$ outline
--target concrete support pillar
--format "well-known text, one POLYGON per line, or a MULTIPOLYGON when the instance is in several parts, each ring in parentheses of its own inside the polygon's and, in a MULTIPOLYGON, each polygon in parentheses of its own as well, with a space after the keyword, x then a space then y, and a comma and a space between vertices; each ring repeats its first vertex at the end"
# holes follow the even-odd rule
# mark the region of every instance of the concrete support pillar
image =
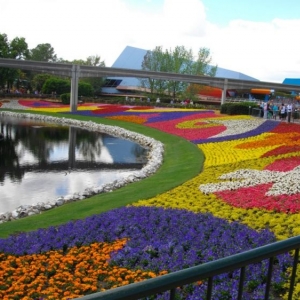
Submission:
POLYGON ((222 104, 224 104, 226 99, 227 88, 228 84, 228 80, 226 77, 224 80, 224 87, 222 91, 221 105, 222 104))
POLYGON ((71 84, 70 103, 70 108, 71 112, 73 112, 77 111, 78 99, 78 85, 80 73, 80 66, 78 65, 72 65, 72 71, 71 84))

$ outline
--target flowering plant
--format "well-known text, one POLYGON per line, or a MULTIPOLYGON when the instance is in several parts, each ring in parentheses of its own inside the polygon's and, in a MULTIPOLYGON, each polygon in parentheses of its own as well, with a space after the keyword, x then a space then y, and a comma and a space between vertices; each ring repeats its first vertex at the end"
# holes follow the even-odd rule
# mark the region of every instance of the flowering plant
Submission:
MULTIPOLYGON (((176 109, 160 109, 152 107, 117 106, 99 104, 92 106, 83 106, 75 113, 80 115, 104 117, 138 123, 180 136, 196 144, 205 156, 204 169, 196 177, 171 190, 150 199, 142 199, 129 208, 125 208, 81 221, 67 223, 65 227, 55 228, 14 236, 0 242, 0 251, 5 253, 4 261, 9 260, 7 255, 23 257, 24 253, 19 250, 25 248, 28 256, 51 251, 65 251, 65 255, 74 247, 82 248, 97 243, 105 246, 112 245, 117 248, 106 255, 109 268, 115 267, 134 272, 151 272, 140 277, 143 279, 169 272, 235 253, 277 240, 281 240, 300 234, 299 177, 300 147, 299 149, 300 125, 254 118, 250 116, 224 116, 215 111, 176 109), (50 244, 43 240, 44 235, 54 242, 50 244), (103 221, 108 230, 101 226, 103 221), (205 221, 205 227, 201 222, 205 221)), ((263 263, 251 270, 247 283, 248 289, 242 299, 260 299, 263 286, 265 264, 263 263)), ((235 273, 229 277, 225 275, 218 278, 215 297, 234 297, 235 273)), ((206 282, 195 284, 189 293, 185 289, 180 292, 185 299, 195 299, 204 293, 206 282)), ((286 274, 276 267, 275 282, 277 287, 282 287, 286 274)), ((290 265, 290 257, 284 256, 279 259, 283 271, 290 265)), ((51 111, 66 111, 64 107, 36 107, 32 105, 31 109, 43 109, 51 111)), ((300 285, 297 281, 294 296, 300 296, 300 285)), ((102 278, 98 290, 107 285, 102 278)), ((121 280, 112 280, 113 284, 121 285, 121 280)), ((90 258, 85 253, 87 262, 90 258)), ((8 287, 2 295, 7 294, 8 287)), ((80 288, 79 293, 85 293, 80 288)), ((112 269, 108 269, 111 276, 112 269)))
MULTIPOLYGON (((73 221, 55 228, 41 229, 37 231, 15 235, 0 240, 0 295, 2 299, 13 297, 19 299, 46 297, 50 299, 67 299, 151 278, 244 251, 270 243, 275 241, 275 235, 268 230, 263 230, 259 232, 237 222, 229 222, 208 214, 197 214, 186 210, 157 208, 153 207, 125 207, 81 220, 73 221)), ((267 262, 264 261, 258 264, 250 265, 245 282, 246 288, 243 299, 252 299, 253 295, 259 295, 263 290, 264 285, 259 283, 266 276, 267 262)), ((225 293, 229 295, 235 293, 234 287, 239 281, 238 271, 230 275, 220 276, 215 285, 214 296, 218 297, 225 293)), ((282 286, 286 275, 283 271, 292 263, 289 254, 278 256, 278 266, 273 276, 277 286, 282 286)), ((181 289, 179 292, 184 298, 199 295, 205 296, 205 282, 181 289)))

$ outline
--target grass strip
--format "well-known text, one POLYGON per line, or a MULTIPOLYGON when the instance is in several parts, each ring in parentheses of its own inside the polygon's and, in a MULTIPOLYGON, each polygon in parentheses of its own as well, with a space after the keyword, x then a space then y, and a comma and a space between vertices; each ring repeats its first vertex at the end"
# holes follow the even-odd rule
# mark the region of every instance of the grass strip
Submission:
MULTIPOLYGON (((30 231, 51 226, 56 226, 67 222, 71 220, 82 219, 89 216, 97 214, 133 203, 141 199, 147 199, 167 191, 181 184, 194 177, 202 171, 204 156, 197 146, 186 140, 180 137, 165 133, 156 129, 133 123, 116 120, 112 120, 99 117, 88 117, 77 115, 52 113, 26 112, 25 113, 34 113, 58 117, 62 117, 84 121, 91 121, 102 124, 121 127, 128 130, 146 135, 160 141, 164 144, 164 160, 162 165, 156 173, 149 177, 138 182, 133 183, 109 193, 100 194, 83 200, 69 203, 44 212, 40 214, 0 224, 0 237, 6 237, 12 234, 25 231, 30 231)), ((24 113, 23 111, 12 110, 18 112, 24 113)))

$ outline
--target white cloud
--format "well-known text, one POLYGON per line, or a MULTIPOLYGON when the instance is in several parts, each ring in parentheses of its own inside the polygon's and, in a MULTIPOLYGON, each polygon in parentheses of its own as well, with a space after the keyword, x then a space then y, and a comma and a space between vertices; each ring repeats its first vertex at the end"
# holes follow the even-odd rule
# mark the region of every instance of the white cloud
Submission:
POLYGON ((66 0, 34 0, 28 1, 18 0, 14 1, 0 0, 1 16, 0 23, 1 33, 6 33, 11 40, 15 37, 25 37, 30 49, 41 43, 49 43, 53 46, 58 57, 70 60, 77 59, 85 59, 91 55, 99 55, 105 62, 107 66, 111 66, 127 45, 145 49, 153 49, 157 46, 161 46, 165 49, 183 45, 188 49, 192 49, 195 55, 202 46, 210 49, 214 63, 221 67, 241 72, 264 81, 282 82, 286 77, 299 77, 300 61, 299 57, 300 45, 296 40, 300 27, 300 19, 292 20, 274 19, 270 22, 253 22, 237 19, 233 20, 225 27, 220 27, 215 24, 211 24, 206 18, 206 9, 201 0, 165 0, 159 9, 150 9, 155 1, 138 2, 139 6, 129 5, 129 1, 125 0, 95 1, 97 0, 74 1, 66 0))
POLYGON ((276 19, 269 23, 258 23, 239 20, 232 21, 227 28, 216 30, 211 34, 215 40, 211 42, 211 49, 213 49, 214 59, 220 66, 242 72, 249 75, 265 81, 273 81, 282 82, 285 77, 299 77, 299 61, 298 54, 300 50, 300 46, 293 42, 296 32, 296 28, 300 29, 300 20, 280 20, 276 19))

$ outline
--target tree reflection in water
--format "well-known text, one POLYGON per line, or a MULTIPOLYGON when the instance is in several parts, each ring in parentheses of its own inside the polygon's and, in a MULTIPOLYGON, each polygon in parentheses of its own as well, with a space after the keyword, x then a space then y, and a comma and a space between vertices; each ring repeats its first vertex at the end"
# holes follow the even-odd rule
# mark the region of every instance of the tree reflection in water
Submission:
MULTIPOLYGON (((90 131, 80 128, 66 126, 10 117, 1 117, 0 126, 3 138, 0 142, 0 213, 4 212, 1 204, 16 201, 9 198, 16 194, 17 190, 10 194, 7 190, 21 188, 17 198, 21 198, 25 184, 20 186, 29 178, 32 189, 41 188, 54 191, 52 199, 61 195, 63 182, 67 180, 61 176, 72 173, 72 176, 65 185, 81 185, 82 190, 85 186, 84 177, 91 183, 91 177, 104 177, 104 171, 117 174, 121 171, 123 172, 135 169, 141 169, 146 162, 147 150, 139 145, 130 141, 117 138, 103 133, 90 131), (36 184, 32 181, 33 175, 38 178, 36 184), (56 186, 51 187, 52 178, 56 186)), ((25 196, 32 198, 27 184, 25 196)), ((74 189, 66 189, 65 194, 74 193, 74 189)), ((18 204, 32 204, 20 199, 18 204)), ((92 179, 99 185, 98 179, 92 179)))

